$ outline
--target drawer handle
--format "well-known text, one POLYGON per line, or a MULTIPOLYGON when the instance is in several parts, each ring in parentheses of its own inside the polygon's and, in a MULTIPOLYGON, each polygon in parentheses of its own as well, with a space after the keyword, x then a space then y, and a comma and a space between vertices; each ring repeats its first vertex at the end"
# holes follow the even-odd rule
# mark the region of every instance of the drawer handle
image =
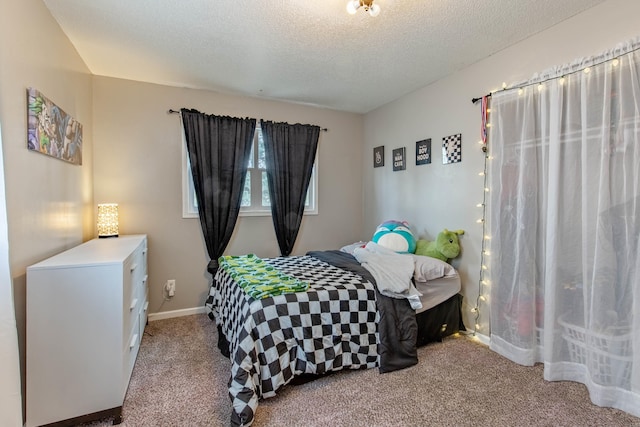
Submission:
POLYGON ((137 268, 137 264, 135 263, 134 262, 130 268, 131 273, 132 272, 137 268))
POLYGON ((130 310, 132 310, 136 307, 138 300, 136 297, 135 299, 133 299, 131 303, 130 310))
POLYGON ((143 283, 147 284, 146 283, 148 279, 148 275, 145 275, 143 281, 143 283))
POLYGON ((147 248, 143 249, 143 254, 146 254, 147 252, 147 248))
POLYGON ((147 301, 144 306, 143 311, 146 312, 148 308, 149 302, 147 301))
POLYGON ((130 344, 130 349, 134 348, 136 346, 138 337, 138 334, 135 334, 132 338, 130 344))

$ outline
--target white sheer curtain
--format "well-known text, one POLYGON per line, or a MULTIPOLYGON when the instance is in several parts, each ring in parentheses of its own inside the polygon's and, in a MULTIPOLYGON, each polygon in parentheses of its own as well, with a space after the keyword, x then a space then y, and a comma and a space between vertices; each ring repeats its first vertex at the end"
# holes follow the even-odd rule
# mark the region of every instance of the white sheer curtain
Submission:
POLYGON ((17 334, 11 277, 9 268, 8 237, 5 191, 1 130, 0 127, 0 426, 15 427, 22 426, 22 408, 19 363, 17 334))
POLYGON ((544 362, 544 379, 577 381, 587 385, 593 404, 618 408, 640 417, 640 63, 640 37, 593 58, 588 58, 547 71, 514 89, 493 93, 490 104, 490 117, 487 218, 488 239, 487 278, 490 284, 491 328, 491 349, 524 366, 544 362))

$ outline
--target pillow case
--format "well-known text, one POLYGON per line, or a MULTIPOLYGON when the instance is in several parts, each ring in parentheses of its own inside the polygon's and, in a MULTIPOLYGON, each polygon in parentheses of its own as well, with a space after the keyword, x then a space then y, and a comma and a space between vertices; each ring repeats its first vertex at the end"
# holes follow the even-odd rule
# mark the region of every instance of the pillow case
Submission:
POLYGON ((343 246, 340 250, 340 251, 353 255, 354 249, 363 247, 368 243, 363 241, 358 241, 360 242, 356 242, 349 245, 343 246))
POLYGON ((423 282, 443 277, 457 275, 457 271, 449 264, 439 259, 421 255, 410 254, 414 259, 415 266, 414 273, 414 280, 416 281, 423 282))

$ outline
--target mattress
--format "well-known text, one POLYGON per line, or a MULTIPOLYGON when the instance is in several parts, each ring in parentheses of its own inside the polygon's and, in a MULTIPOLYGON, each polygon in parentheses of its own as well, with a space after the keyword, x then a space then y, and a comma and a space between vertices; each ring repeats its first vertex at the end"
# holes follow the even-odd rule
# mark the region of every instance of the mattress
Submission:
POLYGON ((417 290, 423 295, 420 298, 422 304, 422 308, 416 310, 416 314, 421 313, 445 301, 460 292, 461 288, 461 280, 458 274, 456 274, 435 279, 430 280, 427 282, 414 282, 417 290))

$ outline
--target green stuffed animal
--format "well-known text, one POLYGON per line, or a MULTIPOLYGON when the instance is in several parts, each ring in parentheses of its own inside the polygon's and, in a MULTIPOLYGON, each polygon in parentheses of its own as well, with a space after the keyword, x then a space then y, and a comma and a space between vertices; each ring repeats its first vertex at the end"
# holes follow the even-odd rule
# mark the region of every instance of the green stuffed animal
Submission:
POLYGON ((439 259, 446 262, 458 256, 460 252, 459 240, 458 235, 464 234, 464 230, 459 230, 451 231, 444 229, 445 230, 439 233, 435 241, 428 241, 419 239, 416 243, 415 255, 423 255, 439 259))

